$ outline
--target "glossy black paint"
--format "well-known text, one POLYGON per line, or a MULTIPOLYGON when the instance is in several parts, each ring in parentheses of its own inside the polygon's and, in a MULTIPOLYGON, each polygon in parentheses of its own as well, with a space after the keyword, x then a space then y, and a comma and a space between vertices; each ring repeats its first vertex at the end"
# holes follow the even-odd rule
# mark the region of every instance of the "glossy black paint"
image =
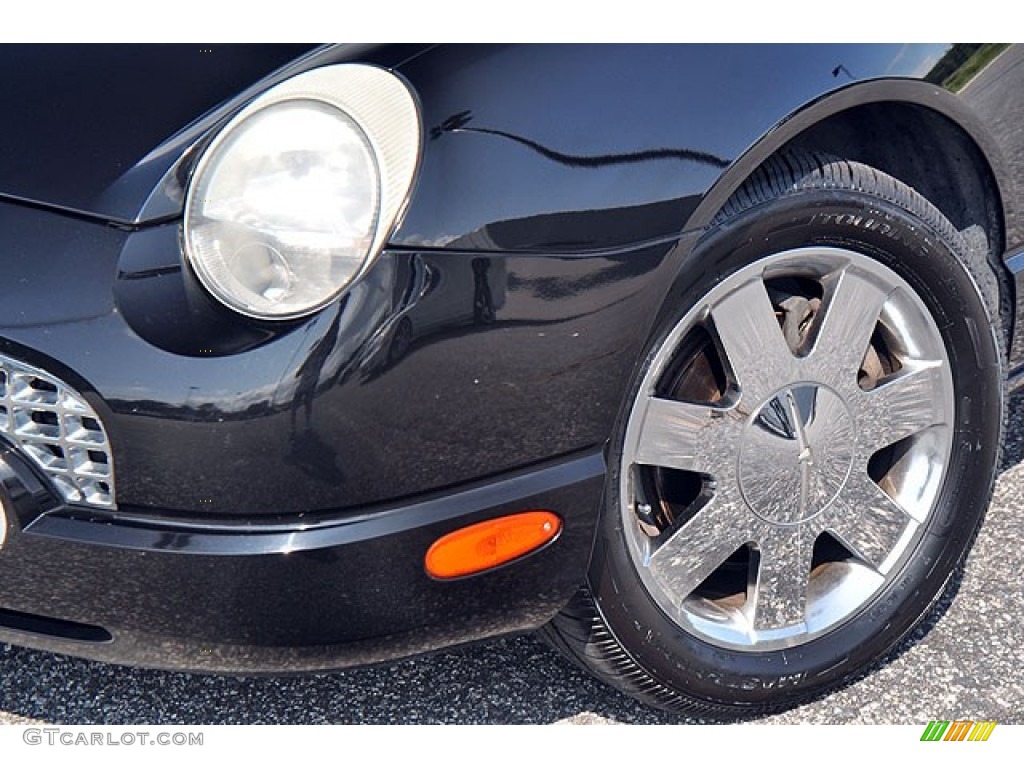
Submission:
POLYGON ((119 505, 124 508, 152 508, 161 514, 278 515, 351 508, 449 487, 603 445, 620 404, 621 391, 682 249, 673 241, 589 257, 388 251, 340 303, 302 322, 272 327, 245 324, 201 294, 180 266, 176 223, 136 233, 0 203, 0 227, 5 232, 7 265, 21 282, 0 287, 0 351, 56 372, 89 398, 107 426, 114 447, 119 505), (42 305, 32 289, 63 299, 42 305), (401 351, 394 343, 400 326, 407 335, 401 351), (90 259, 76 258, 81 246, 90 259), (167 265, 156 256, 165 248, 167 265))
MULTIPOLYGON (((948 208, 951 218, 979 216, 994 261, 1024 251, 1019 190, 1024 190, 1024 118, 1024 88, 1024 46, 1005 52, 985 78, 956 96, 924 78, 947 46, 579 46, 354 46, 268 50, 212 46, 130 48, 0 49, 24 77, 0 84, 0 102, 14 118, 0 121, 0 246, 7 279, 0 283, 0 352, 52 371, 84 394, 105 422, 113 448, 119 509, 111 514, 62 507, 16 455, 0 467, 0 480, 19 494, 18 534, 0 553, 0 638, 61 650, 66 641, 25 636, 9 627, 35 614, 110 631, 113 642, 90 646, 90 655, 154 665, 228 669, 321 668, 383 658, 537 625, 557 610, 583 578, 600 495, 599 456, 616 420, 632 372, 681 266, 722 203, 764 159, 790 141, 860 142, 862 153, 902 134, 923 148, 919 164, 945 180, 967 166, 961 185, 936 180, 934 192, 952 198, 965 189, 985 203, 948 208), (309 68, 348 59, 394 67, 419 95, 426 129, 421 171, 407 214, 372 270, 339 301, 308 319, 261 324, 239 317, 209 298, 182 260, 180 216, 184 189, 197 155, 215 129, 267 86, 309 68), (555 546, 495 573, 448 585, 429 582, 421 560, 430 541, 458 525, 533 506, 555 509, 569 524, 555 546), (867 107, 873 119, 835 129, 833 119, 867 107), (222 650, 202 661, 198 651, 212 643, 222 650)), ((1024 260, 1011 258, 1003 299, 1020 314, 1024 306, 1024 260)), ((1017 331, 1013 360, 1024 361, 1024 335, 1017 331)))
MULTIPOLYGON (((699 204, 717 186, 725 171, 741 159, 750 170, 768 154, 758 144, 774 149, 801 130, 838 109, 827 97, 853 91, 838 108, 876 101, 909 100, 964 121, 991 150, 1021 140, 1018 134, 995 140, 995 106, 977 116, 933 84, 900 79, 923 77, 944 52, 945 46, 856 45, 652 46, 580 46, 447 46, 431 50, 400 68, 421 95, 429 138, 417 198, 392 242, 410 246, 468 246, 498 250, 582 250, 615 246, 704 226, 709 216, 694 216, 699 204), (647 214, 642 231, 622 225, 629 218, 647 214)), ((1012 171, 1017 185, 1024 183, 1024 167, 1012 171)), ((715 196, 723 202, 731 187, 715 196)), ((1016 210, 1013 196, 1003 201, 1016 210)))
POLYGON ((163 218, 181 213, 183 179, 175 167, 206 135, 254 96, 280 80, 306 69, 356 58, 391 68, 428 47, 420 45, 369 46, 253 45, 7 45, 0 47, 0 56, 5 72, 18 74, 0 82, 0 197, 40 204, 124 224, 163 218))
POLYGON ((301 45, 269 49, 257 46, 217 47, 216 54, 204 52, 210 46, 84 46, 4 46, 2 53, 5 72, 18 75, 5 77, 0 88, 0 110, 4 115, 0 130, 0 193, 24 199, 117 218, 126 218, 124 200, 131 193, 145 201, 157 178, 139 177, 137 169, 162 144, 205 113, 304 52, 301 45))

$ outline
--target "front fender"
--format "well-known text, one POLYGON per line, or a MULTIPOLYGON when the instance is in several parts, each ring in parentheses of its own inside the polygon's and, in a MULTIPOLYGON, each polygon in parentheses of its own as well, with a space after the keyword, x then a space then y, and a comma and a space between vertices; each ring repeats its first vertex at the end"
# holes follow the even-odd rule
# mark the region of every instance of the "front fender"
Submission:
MULTIPOLYGON (((417 193, 392 243, 399 246, 461 248, 502 251, 593 251, 675 236, 682 231, 702 228, 757 164, 800 131, 837 112, 871 101, 900 100, 934 109, 965 129, 984 152, 1000 185, 1011 190, 1013 181, 983 120, 960 100, 924 79, 950 47, 943 45, 711 45, 439 46, 399 67, 420 95, 428 134, 417 193)), ((1007 210, 1007 221, 1016 226, 1016 210, 1007 210)))

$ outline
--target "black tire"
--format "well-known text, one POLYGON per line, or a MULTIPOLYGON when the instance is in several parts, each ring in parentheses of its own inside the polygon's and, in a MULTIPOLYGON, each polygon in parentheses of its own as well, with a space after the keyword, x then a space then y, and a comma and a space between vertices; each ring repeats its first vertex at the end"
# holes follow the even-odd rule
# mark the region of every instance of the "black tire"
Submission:
POLYGON ((586 586, 542 632, 554 646, 602 680, 645 703, 668 710, 715 717, 736 717, 763 714, 797 705, 842 685, 885 655, 931 612, 971 547, 992 493, 1003 438, 1005 367, 999 321, 989 314, 998 305, 998 283, 983 257, 972 256, 958 232, 937 209, 908 186, 866 165, 815 153, 791 152, 769 159, 726 204, 683 268, 634 380, 609 447, 606 498, 586 586), (836 627, 789 648, 751 651, 720 646, 690 631, 669 616, 647 588, 629 551, 619 489, 626 424, 642 378, 673 328, 692 307, 728 276, 768 255, 806 246, 841 247, 882 263, 911 286, 931 314, 949 357, 955 406, 949 461, 919 542, 889 581, 863 606, 836 627))

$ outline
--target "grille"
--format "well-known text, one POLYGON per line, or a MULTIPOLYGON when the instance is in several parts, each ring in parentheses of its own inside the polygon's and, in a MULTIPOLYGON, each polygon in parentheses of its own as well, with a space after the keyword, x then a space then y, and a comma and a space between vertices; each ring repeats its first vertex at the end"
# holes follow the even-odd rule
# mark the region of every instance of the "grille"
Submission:
POLYGON ((46 475, 67 502, 110 508, 115 506, 112 454, 107 436, 99 418, 81 395, 53 375, 0 355, 0 434, 17 447, 46 475))

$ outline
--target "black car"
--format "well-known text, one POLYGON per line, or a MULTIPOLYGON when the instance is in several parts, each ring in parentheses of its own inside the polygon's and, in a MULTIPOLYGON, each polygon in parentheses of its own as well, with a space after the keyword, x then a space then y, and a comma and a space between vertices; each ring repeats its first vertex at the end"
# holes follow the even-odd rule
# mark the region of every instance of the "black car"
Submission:
POLYGON ((945 592, 974 539, 990 497, 1003 439, 1007 389, 1024 363, 1020 274, 1024 273, 1024 47, 1002 45, 404 46, 3 46, 0 142, 0 641, 132 665, 228 673, 328 670, 411 655, 477 639, 540 629, 554 645, 607 682, 654 706, 728 717, 789 707, 849 680, 909 634, 945 592))

